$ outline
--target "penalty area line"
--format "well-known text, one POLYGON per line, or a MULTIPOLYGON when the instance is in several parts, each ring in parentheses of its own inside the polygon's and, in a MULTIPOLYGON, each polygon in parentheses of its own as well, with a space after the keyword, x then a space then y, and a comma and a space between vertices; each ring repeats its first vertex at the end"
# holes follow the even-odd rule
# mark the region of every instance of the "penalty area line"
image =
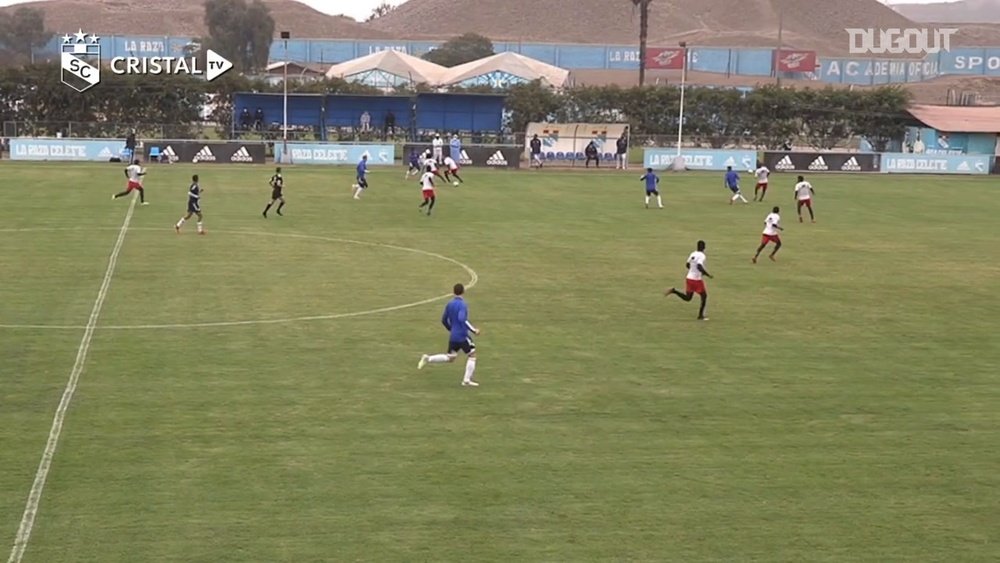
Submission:
POLYGON ((133 196, 109 258, 108 264, 84 331, 68 381, 56 410, 48 437, 25 507, 9 558, 7 563, 21 563, 31 535, 48 475, 61 434, 66 414, 71 403, 84 368, 98 320, 108 293, 121 249, 138 199, 133 196))

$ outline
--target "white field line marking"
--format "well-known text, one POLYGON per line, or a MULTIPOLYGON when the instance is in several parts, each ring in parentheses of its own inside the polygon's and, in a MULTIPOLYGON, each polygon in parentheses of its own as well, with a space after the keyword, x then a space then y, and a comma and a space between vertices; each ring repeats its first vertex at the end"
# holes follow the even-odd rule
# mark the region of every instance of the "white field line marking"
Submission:
POLYGON ((72 400, 85 364, 94 332, 109 289, 116 265, 136 204, 137 198, 133 196, 108 261, 108 265, 87 323, 77 353, 66 387, 56 410, 46 445, 30 491, 8 563, 21 563, 29 541, 47 478, 60 437, 65 417, 72 400))
MULTIPOLYGON (((373 315, 416 307, 451 297, 451 293, 405 304, 355 312, 271 319, 259 319, 197 323, 133 325, 111 325, 99 327, 98 330, 134 330, 223 327, 289 323, 309 321, 328 320, 373 315)), ((418 249, 383 243, 301 234, 279 233, 271 233, 255 231, 218 231, 214 233, 260 236, 269 236, 327 241, 389 249, 412 253, 434 258, 457 265, 466 272, 470 279, 466 284, 466 288, 470 289, 476 285, 479 278, 477 273, 469 266, 455 259, 439 254, 418 249)), ((58 325, 8 325, 0 324, 0 329, 48 329, 77 330, 85 327, 58 325)), ((0 229, 0 232, 48 231, 61 229, 27 228, 29 229, 0 229)), ((147 228, 137 228, 132 231, 159 231, 163 229, 147 228)))

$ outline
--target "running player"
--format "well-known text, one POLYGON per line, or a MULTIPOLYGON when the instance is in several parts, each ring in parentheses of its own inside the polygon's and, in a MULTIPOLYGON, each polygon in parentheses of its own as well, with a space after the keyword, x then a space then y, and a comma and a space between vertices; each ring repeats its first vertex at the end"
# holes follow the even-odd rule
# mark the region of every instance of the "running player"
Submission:
POLYGON ((359 200, 362 192, 369 187, 368 186, 366 176, 368 172, 368 155, 366 154, 362 156, 362 157, 357 166, 356 173, 356 183, 352 185, 354 192, 354 199, 359 200))
POLYGON ((797 202, 797 210, 799 222, 803 223, 802 208, 807 207, 812 224, 816 222, 814 216, 811 199, 814 194, 814 189, 810 182, 804 180, 804 176, 798 176, 798 182, 795 187, 795 195, 797 202))
POLYGON ((428 364, 434 364, 451 363, 455 361, 460 351, 466 354, 467 360, 462 385, 476 387, 480 385, 472 379, 476 366, 476 347, 469 333, 479 335, 480 331, 468 321, 468 307, 463 297, 465 289, 462 284, 456 284, 453 289, 454 297, 446 306, 441 321, 445 328, 450 333, 447 354, 422 355, 418 363, 418 369, 422 369, 428 364))
POLYGON ((433 175, 441 179, 442 181, 447 182, 447 181, 440 173, 437 161, 433 157, 431 151, 428 149, 424 154, 422 165, 424 171, 426 172, 428 168, 433 175))
POLYGON ((449 181, 452 176, 457 180, 456 185, 464 182, 458 174, 460 167, 456 161, 449 155, 444 159, 445 171, 444 169, 445 180, 449 181))
POLYGON ((660 179, 654 172, 652 168, 647 168, 645 174, 639 179, 645 182, 645 206, 648 210, 651 196, 655 196, 657 200, 658 206, 661 210, 663 208, 662 199, 658 190, 658 186, 660 179))
POLYGON ((267 214, 276 201, 280 202, 275 212, 280 216, 282 216, 282 209, 285 204, 285 201, 283 197, 283 178, 280 167, 278 167, 268 183, 272 188, 271 200, 266 206, 262 214, 264 218, 267 218, 267 214))
POLYGON ((197 230, 199 235, 204 235, 205 233, 203 226, 203 216, 200 205, 200 198, 203 192, 199 185, 199 175, 193 175, 188 194, 187 214, 178 221, 175 226, 175 230, 178 234, 185 222, 190 219, 193 215, 197 215, 198 220, 197 225, 197 230))
POLYGON ((739 183, 740 181, 739 174, 732 169, 732 166, 727 166, 727 171, 725 177, 725 186, 731 191, 733 195, 730 200, 730 206, 738 199, 742 201, 745 205, 749 202, 742 196, 739 183))
POLYGON ((434 179, 435 175, 431 170, 430 164, 428 165, 421 179, 420 183, 422 190, 423 201, 419 207, 422 211, 423 207, 427 207, 426 215, 430 216, 436 201, 436 197, 434 187, 434 179))
POLYGON ((125 190, 112 196, 113 201, 114 200, 127 195, 134 191, 138 191, 141 204, 146 205, 149 203, 144 201, 144 189, 142 184, 143 176, 147 173, 140 165, 140 161, 136 158, 131 164, 125 168, 124 173, 127 179, 127 186, 125 190))
POLYGON ((691 301, 695 293, 699 294, 701 298, 698 320, 709 320, 705 316, 705 310, 707 303, 707 291, 702 277, 714 278, 705 268, 706 257, 705 253, 706 245, 705 241, 701 240, 697 242, 697 250, 691 253, 688 258, 686 264, 687 269, 685 293, 682 293, 675 288, 671 288, 665 295, 667 296, 676 295, 683 300, 687 302, 691 301))
POLYGON ((409 167, 404 179, 407 179, 411 176, 420 174, 421 169, 420 162, 420 157, 415 149, 411 149, 409 156, 409 167))
POLYGON ((776 261, 775 255, 782 246, 782 242, 779 235, 779 231, 783 231, 783 227, 780 226, 780 222, 779 207, 775 206, 765 219, 765 225, 761 239, 761 242, 752 260, 755 265, 761 252, 770 242, 776 243, 774 249, 769 256, 772 261, 776 261))
POLYGON ((770 170, 762 163, 754 172, 757 182, 756 181, 754 201, 758 201, 763 202, 768 186, 770 170), (758 198, 758 193, 759 195, 759 201, 758 198))

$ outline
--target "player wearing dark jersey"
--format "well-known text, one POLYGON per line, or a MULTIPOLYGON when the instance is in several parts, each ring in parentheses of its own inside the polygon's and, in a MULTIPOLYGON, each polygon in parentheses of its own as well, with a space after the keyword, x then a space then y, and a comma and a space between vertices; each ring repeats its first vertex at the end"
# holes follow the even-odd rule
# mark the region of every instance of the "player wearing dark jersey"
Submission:
POLYGON ((268 183, 272 189, 271 198, 270 202, 267 204, 262 214, 264 218, 267 218, 267 214, 275 202, 279 202, 276 212, 280 217, 282 214, 282 209, 286 203, 283 197, 283 178, 280 167, 278 167, 268 183))
POLYGON ((203 226, 203 216, 200 203, 200 198, 204 190, 200 188, 198 175, 193 175, 191 184, 189 187, 187 209, 186 215, 179 220, 175 226, 175 231, 179 233, 184 223, 194 215, 198 218, 197 226, 198 234, 203 236, 205 233, 203 226))
POLYGON ((473 326, 469 320, 468 307, 463 297, 465 287, 461 284, 456 284, 453 289, 454 297, 447 305, 440 320, 449 334, 447 353, 430 355, 423 354, 418 363, 418 369, 422 369, 429 364, 441 364, 454 362, 457 358, 459 352, 464 352, 467 358, 464 376, 462 382, 463 386, 478 387, 478 383, 473 380, 476 365, 476 347, 471 335, 480 335, 480 330, 473 326))

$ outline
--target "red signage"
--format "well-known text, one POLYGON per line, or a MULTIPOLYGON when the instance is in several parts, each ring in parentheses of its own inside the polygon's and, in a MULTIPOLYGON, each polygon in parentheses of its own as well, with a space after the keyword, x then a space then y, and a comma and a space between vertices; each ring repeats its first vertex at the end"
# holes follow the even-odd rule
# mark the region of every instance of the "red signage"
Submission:
POLYGON ((818 64, 817 55, 815 51, 806 51, 779 49, 774 51, 775 69, 779 72, 814 72, 818 64))
POLYGON ((674 70, 679 70, 685 68, 686 50, 682 48, 648 48, 646 54, 646 69, 674 70))

